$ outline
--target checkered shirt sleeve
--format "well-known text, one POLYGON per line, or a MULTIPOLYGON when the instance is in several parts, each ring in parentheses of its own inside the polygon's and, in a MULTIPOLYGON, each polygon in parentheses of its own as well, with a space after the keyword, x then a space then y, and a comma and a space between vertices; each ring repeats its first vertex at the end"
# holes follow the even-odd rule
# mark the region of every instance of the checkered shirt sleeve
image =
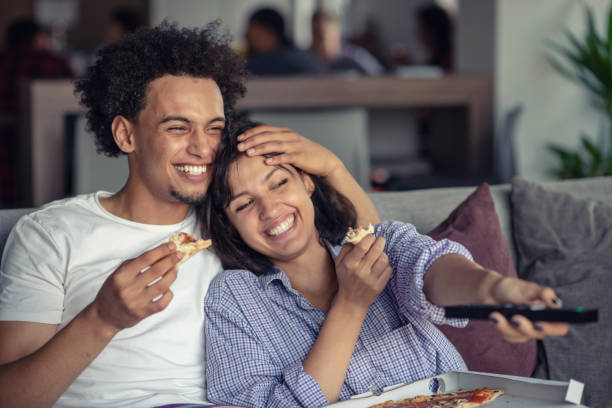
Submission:
POLYGON ((423 277, 433 262, 443 255, 455 253, 472 260, 472 256, 466 248, 459 243, 445 239, 437 241, 426 235, 421 235, 412 224, 389 221, 376 225, 375 236, 382 236, 386 238, 385 252, 388 256, 390 265, 394 271, 389 283, 392 291, 400 306, 400 312, 406 315, 413 313, 422 317, 436 324, 447 324, 459 327, 467 326, 467 319, 448 319, 444 317, 444 308, 433 304, 428 301, 423 290, 423 277))

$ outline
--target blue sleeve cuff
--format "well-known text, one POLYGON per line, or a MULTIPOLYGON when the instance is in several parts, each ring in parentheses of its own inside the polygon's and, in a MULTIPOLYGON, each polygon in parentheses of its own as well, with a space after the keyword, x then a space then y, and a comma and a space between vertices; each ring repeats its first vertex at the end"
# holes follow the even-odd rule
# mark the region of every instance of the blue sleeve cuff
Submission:
POLYGON ((313 377, 304 371, 301 363, 297 363, 287 368, 283 371, 283 375, 286 386, 291 392, 296 400, 304 407, 321 407, 329 404, 329 403, 318 383, 313 377))
POLYGON ((385 251, 389 258, 389 262, 394 271, 390 282, 391 288, 403 314, 416 314, 436 324, 447 324, 458 327, 464 327, 468 323, 468 319, 448 319, 444 317, 444 308, 428 301, 423 291, 424 283, 423 279, 424 275, 433 262, 443 255, 455 253, 472 260, 471 254, 465 247, 458 243, 448 240, 435 241, 430 237, 419 233, 413 225, 397 222, 384 222, 376 226, 376 235, 385 237, 387 241, 385 251))
POLYGON ((410 291, 408 299, 414 309, 416 310, 426 319, 437 325, 445 324, 456 327, 465 327, 468 323, 469 319, 453 318, 446 318, 444 315, 445 311, 443 306, 437 305, 432 303, 427 299, 423 290, 424 284, 424 275, 434 261, 443 255, 455 253, 464 256, 472 261, 472 257, 468 250, 460 244, 449 240, 445 239, 437 242, 434 246, 423 252, 421 258, 417 264, 425 264, 424 268, 418 268, 413 275, 414 281, 414 285, 409 286, 410 291))

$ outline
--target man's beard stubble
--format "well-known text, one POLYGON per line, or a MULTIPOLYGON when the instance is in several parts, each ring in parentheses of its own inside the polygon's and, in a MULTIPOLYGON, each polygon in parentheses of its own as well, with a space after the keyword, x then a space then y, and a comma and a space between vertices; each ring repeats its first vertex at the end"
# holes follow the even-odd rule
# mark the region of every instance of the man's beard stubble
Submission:
POLYGON ((186 204, 195 206, 202 204, 206 194, 206 192, 196 193, 189 195, 185 195, 180 193, 173 189, 172 189, 170 193, 175 198, 179 201, 186 204))

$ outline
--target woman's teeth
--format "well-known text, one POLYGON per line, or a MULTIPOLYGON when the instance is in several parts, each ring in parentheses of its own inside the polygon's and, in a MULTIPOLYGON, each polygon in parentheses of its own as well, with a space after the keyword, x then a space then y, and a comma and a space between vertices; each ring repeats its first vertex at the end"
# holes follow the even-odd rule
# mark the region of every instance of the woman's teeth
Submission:
POLYGON ((194 166, 192 165, 187 165, 185 166, 173 166, 178 170, 187 173, 191 175, 200 175, 206 172, 207 166, 205 165, 194 166))
POLYGON ((293 214, 292 216, 282 223, 268 232, 269 235, 274 236, 278 235, 286 231, 292 227, 294 223, 295 217, 293 214))

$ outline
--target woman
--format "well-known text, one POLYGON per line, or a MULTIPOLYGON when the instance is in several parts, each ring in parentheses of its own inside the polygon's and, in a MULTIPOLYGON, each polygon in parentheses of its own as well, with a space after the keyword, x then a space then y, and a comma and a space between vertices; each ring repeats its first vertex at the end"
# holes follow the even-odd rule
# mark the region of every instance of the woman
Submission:
MULTIPOLYGON (((413 225, 387 221, 375 226, 375 236, 370 235, 357 244, 340 246, 348 227, 355 225, 355 212, 351 203, 322 180, 289 165, 268 166, 263 157, 248 157, 231 144, 219 151, 214 182, 203 208, 205 229, 213 240, 217 254, 228 271, 218 276, 210 287, 205 303, 207 319, 207 359, 208 398, 214 402, 255 407, 294 406, 315 407, 400 383, 408 383, 446 371, 467 369, 455 347, 432 324, 466 325, 464 320, 445 319, 441 305, 469 303, 539 303, 554 307, 559 303, 553 290, 513 278, 505 278, 472 262, 466 249, 456 243, 445 240, 437 242, 416 232, 413 225)), ((515 340, 563 334, 567 331, 567 324, 540 324, 538 330, 523 317, 515 317, 519 327, 512 327, 503 316, 496 314, 497 326, 506 338, 515 340)))

